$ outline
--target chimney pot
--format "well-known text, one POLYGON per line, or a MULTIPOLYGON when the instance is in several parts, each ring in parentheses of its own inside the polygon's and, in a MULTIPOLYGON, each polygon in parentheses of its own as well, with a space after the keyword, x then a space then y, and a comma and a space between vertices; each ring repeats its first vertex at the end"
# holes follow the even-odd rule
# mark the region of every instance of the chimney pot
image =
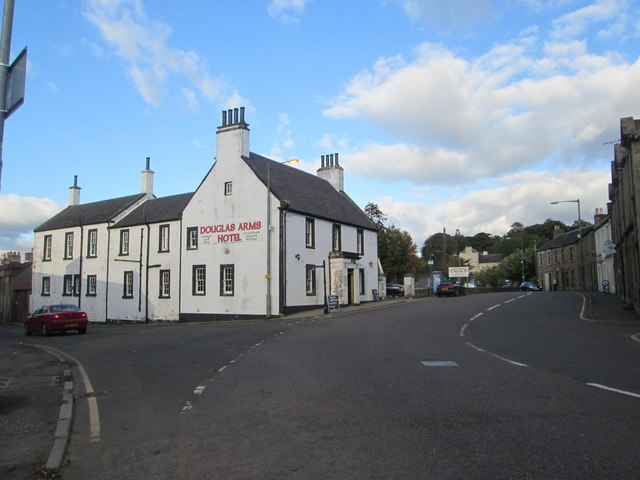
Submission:
POLYGON ((227 111, 225 110, 223 111, 222 112, 222 126, 226 126, 227 124, 227 111))
POLYGON ((337 166, 339 165, 338 158, 338 153, 335 153, 335 165, 337 166))
POLYGON ((240 107, 240 123, 244 124, 245 122, 244 118, 245 114, 245 107, 240 107))

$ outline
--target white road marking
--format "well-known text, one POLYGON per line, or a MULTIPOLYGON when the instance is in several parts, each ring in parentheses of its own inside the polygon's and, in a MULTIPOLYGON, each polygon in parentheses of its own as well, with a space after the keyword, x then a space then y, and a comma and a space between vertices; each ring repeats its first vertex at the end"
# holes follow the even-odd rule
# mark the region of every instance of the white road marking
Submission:
POLYGON ((472 317, 469 321, 473 321, 483 315, 483 312, 481 312, 472 317))
POLYGON ((621 394, 630 396, 638 398, 640 398, 640 394, 626 391, 610 387, 595 383, 587 383, 587 385, 621 394))
POLYGON ((500 305, 501 304, 497 304, 491 307, 487 308, 487 311, 489 311, 499 307, 500 305))
POLYGON ((194 394, 198 395, 202 394, 206 387, 201 385, 194 390, 194 394))
POLYGON ((81 362, 80 362, 72 356, 52 347, 41 345, 39 347, 49 351, 55 352, 60 355, 67 358, 76 364, 84 385, 85 392, 89 409, 90 439, 90 443, 96 443, 100 441, 100 419, 97 401, 93 387, 85 370, 81 362))
POLYGON ((521 295, 516 298, 520 299, 523 298, 528 295, 521 295))
POLYGON ((516 300, 517 299, 512 299, 505 301, 504 304, 510 303, 516 300))
POLYGON ((462 328, 461 327, 460 336, 462 337, 464 336, 464 332, 466 329, 468 325, 469 324, 464 324, 462 328))
POLYGON ((226 364, 225 366, 221 367, 218 371, 219 372, 221 372, 227 368, 226 364))
POLYGON ((423 361, 421 362, 424 366, 431 367, 449 367, 458 366, 457 362, 451 361, 423 361))
POLYGON ((494 357, 501 360, 516 366, 527 367, 528 365, 514 361, 485 350, 470 343, 467 343, 467 345, 483 353, 485 353, 494 357))

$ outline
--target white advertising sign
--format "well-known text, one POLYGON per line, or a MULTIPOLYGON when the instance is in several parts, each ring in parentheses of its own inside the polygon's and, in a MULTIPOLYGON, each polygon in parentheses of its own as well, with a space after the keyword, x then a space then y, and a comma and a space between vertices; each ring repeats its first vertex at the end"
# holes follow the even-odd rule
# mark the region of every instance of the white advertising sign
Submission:
POLYGON ((449 267, 448 272, 449 270, 449 276, 450 278, 457 277, 468 277, 469 275, 469 267, 465 266, 463 267, 449 267))

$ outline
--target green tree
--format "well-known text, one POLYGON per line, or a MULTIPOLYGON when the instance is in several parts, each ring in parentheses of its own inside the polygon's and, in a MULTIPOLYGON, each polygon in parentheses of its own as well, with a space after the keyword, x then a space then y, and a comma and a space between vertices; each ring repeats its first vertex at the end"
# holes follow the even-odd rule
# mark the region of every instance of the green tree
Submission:
POLYGON ((406 273, 411 273, 411 269, 410 255, 413 244, 412 239, 409 233, 391 225, 391 226, 382 228, 379 232, 378 239, 378 249, 380 261, 388 280, 392 282, 402 282, 403 278, 406 273))
POLYGON ((383 228, 387 219, 387 217, 382 211, 377 204, 369 202, 365 207, 364 212, 379 228, 383 228))
POLYGON ((365 214, 378 226, 378 256, 388 280, 392 282, 402 283, 405 274, 410 273, 417 275, 422 269, 422 260, 416 255, 417 248, 408 232, 395 227, 394 225, 386 226, 387 216, 376 203, 368 202, 364 210, 365 214))

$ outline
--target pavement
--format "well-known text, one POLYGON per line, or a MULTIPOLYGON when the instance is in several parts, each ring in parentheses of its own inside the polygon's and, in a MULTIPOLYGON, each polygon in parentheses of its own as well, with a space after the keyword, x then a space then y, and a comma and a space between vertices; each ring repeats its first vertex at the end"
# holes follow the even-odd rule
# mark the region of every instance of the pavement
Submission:
MULTIPOLYGON (((58 478, 72 426, 73 412, 73 364, 59 353, 44 346, 27 345, 16 341, 6 341, 6 329, 18 327, 14 325, 0 325, 0 476, 3 480, 46 479, 58 478)), ((582 318, 587 321, 605 322, 614 325, 626 325, 636 341, 640 342, 640 316, 622 303, 618 297, 596 292, 583 293, 582 318)), ((341 307, 338 311, 327 315, 339 315, 362 310, 378 308, 414 300, 406 298, 394 298, 353 306, 341 307)), ((325 314, 322 308, 288 315, 284 319, 315 317, 325 314)))

